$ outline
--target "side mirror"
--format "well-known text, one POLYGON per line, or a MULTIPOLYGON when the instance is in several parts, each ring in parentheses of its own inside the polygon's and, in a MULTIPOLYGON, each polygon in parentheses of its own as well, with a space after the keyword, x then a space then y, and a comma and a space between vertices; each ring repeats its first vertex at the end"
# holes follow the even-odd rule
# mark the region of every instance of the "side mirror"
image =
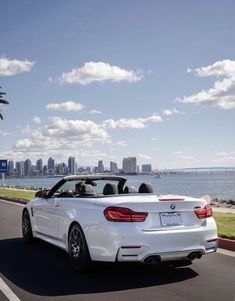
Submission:
POLYGON ((47 194, 47 190, 39 190, 41 191, 37 191, 35 194, 35 197, 38 198, 46 198, 47 194))

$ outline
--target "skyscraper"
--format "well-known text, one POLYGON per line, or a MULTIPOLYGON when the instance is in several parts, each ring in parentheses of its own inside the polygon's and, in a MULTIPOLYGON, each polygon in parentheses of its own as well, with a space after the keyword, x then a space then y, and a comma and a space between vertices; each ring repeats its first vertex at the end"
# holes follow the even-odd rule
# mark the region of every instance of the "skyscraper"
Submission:
POLYGON ((48 160, 48 173, 49 175, 53 175, 55 172, 55 160, 54 159, 50 157, 48 160))
POLYGON ((8 161, 8 174, 9 176, 13 176, 14 170, 14 161, 10 161, 12 160, 8 161))
POLYGON ((125 173, 136 173, 137 171, 136 157, 130 157, 126 158, 123 158, 123 166, 122 168, 125 173))
POLYGON ((151 164, 143 164, 142 167, 142 173, 151 173, 152 172, 152 168, 151 164))
POLYGON ((110 165, 110 173, 115 174, 113 173, 117 173, 118 169, 117 164, 116 162, 112 162, 111 160, 110 165))
POLYGON ((75 158, 73 157, 69 157, 68 162, 68 173, 72 175, 76 174, 77 173, 76 171, 76 167, 75 158))
POLYGON ((30 159, 26 159, 28 160, 25 160, 24 165, 24 175, 27 176, 31 176, 32 172, 31 166, 32 166, 30 159))
POLYGON ((103 161, 101 160, 99 161, 98 162, 98 171, 97 169, 98 173, 104 173, 104 168, 103 161))
POLYGON ((36 162, 36 169, 38 174, 41 175, 42 175, 43 171, 43 164, 42 159, 38 159, 36 162))
POLYGON ((15 169, 16 167, 16 173, 17 177, 21 177, 24 176, 24 161, 19 161, 21 162, 16 162, 15 169))

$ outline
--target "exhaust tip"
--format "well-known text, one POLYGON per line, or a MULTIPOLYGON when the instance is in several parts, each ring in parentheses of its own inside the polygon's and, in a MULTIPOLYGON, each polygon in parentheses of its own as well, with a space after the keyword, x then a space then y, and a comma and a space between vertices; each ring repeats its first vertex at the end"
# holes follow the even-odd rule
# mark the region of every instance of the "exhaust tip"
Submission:
POLYGON ((156 264, 160 262, 161 261, 161 257, 158 255, 155 255, 147 257, 144 261, 146 264, 156 264))
POLYGON ((198 259, 200 259, 202 257, 203 253, 199 251, 197 252, 192 252, 186 257, 190 260, 193 260, 197 258, 198 259))

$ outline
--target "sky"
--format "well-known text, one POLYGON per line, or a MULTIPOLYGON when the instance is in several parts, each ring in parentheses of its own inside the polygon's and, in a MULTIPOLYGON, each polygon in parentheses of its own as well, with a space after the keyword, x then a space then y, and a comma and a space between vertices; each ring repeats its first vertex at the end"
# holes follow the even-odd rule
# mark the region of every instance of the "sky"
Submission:
POLYGON ((103 160, 105 166, 109 166, 109 161, 116 161, 121 168, 122 158, 136 155, 138 165, 151 163, 154 169, 223 166, 235 167, 235 32, 235 1, 190 1, 130 0, 126 1, 102 0, 97 1, 61 0, 50 1, 0 0, 1 13, 0 24, 0 84, 10 105, 0 105, 4 120, 0 122, 0 158, 17 161, 29 159, 34 163, 40 157, 46 162, 50 155, 59 163, 67 160, 69 156, 75 156, 78 166, 95 166, 98 160, 103 160))

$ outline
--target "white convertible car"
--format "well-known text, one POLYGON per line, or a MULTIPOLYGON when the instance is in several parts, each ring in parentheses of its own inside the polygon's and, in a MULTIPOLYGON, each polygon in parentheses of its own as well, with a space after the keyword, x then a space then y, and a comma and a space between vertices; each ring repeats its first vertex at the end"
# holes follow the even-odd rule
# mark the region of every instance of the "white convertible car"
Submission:
POLYGON ((159 195, 153 192, 153 187, 149 184, 143 183, 139 186, 138 191, 134 187, 126 185, 126 178, 122 177, 96 175, 98 176, 66 176, 48 191, 40 191, 36 193, 36 199, 28 203, 22 213, 22 228, 23 238, 27 243, 36 238, 40 238, 65 250, 68 254, 73 267, 81 271, 86 269, 93 261, 122 262, 138 261, 148 263, 166 262, 184 265, 191 263, 191 261, 204 255, 216 251, 218 243, 216 224, 212 215, 212 210, 205 200, 190 197, 170 195, 159 195), (76 184, 80 185, 80 190, 78 194, 74 191, 76 184))

